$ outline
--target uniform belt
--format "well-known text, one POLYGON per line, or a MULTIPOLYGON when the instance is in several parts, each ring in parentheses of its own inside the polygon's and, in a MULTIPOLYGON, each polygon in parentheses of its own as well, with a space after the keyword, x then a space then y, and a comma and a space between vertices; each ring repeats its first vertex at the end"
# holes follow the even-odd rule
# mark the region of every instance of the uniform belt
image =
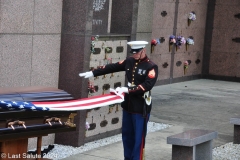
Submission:
MULTIPOLYGON (((144 93, 143 97, 145 100, 147 105, 150 105, 151 103, 151 91, 148 91, 144 93)), ((129 86, 133 86, 132 83, 128 82, 128 86, 131 87, 129 86)), ((134 84, 134 86, 135 86, 135 85, 134 84)))
POLYGON ((135 86, 135 85, 129 82, 128 83, 129 88, 131 86, 135 86))

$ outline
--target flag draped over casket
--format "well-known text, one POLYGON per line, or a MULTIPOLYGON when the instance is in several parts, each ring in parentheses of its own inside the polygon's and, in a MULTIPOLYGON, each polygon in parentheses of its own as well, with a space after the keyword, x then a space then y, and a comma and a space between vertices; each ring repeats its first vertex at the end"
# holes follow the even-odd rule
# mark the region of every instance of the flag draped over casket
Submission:
POLYGON ((43 111, 73 111, 91 109, 106 106, 115 104, 120 103, 124 101, 123 94, 121 93, 117 93, 113 90, 110 90, 110 94, 107 94, 98 96, 94 96, 87 98, 77 99, 73 100, 59 101, 39 102, 35 102, 15 101, 8 101, 0 100, 0 106, 2 109, 15 110, 22 110, 43 111))

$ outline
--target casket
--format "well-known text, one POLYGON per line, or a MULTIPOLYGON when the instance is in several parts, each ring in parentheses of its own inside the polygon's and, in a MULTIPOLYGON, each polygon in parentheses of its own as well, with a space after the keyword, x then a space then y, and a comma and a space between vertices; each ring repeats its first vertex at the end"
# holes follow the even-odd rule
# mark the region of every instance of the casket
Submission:
MULTIPOLYGON (((73 121, 76 115, 76 111, 47 111, 27 110, 23 108, 16 109, 10 106, 7 108, 0 108, 0 152, 3 153, 11 157, 6 157, 6 159, 13 159, 10 155, 17 155, 21 156, 27 153, 28 139, 34 137, 38 137, 38 146, 35 147, 38 148, 38 152, 40 155, 41 141, 41 137, 53 133, 75 131, 76 127, 73 121)), ((13 103, 20 101, 21 102, 43 102, 45 101, 50 102, 72 100, 74 99, 70 94, 62 90, 54 88, 46 87, 21 87, 17 88, 0 88, 0 101, 10 101, 13 103)), ((23 159, 22 157, 17 159, 23 159)))

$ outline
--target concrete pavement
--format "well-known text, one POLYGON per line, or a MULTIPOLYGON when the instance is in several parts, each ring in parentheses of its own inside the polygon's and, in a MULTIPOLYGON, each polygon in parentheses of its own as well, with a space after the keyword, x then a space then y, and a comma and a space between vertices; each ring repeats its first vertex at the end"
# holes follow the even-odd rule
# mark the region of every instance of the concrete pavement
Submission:
MULTIPOLYGON (((233 141, 233 126, 230 122, 230 118, 240 115, 240 84, 235 82, 218 81, 212 80, 201 79, 190 81, 154 87, 152 91, 153 103, 153 108, 151 114, 150 121, 160 123, 171 124, 172 127, 162 130, 150 133, 148 133, 146 141, 146 151, 145 149, 146 160, 171 160, 172 147, 170 144, 166 144, 167 140, 167 137, 190 129, 201 129, 214 130, 218 132, 218 138, 214 140, 214 147, 233 141)), ((124 160, 123 153, 122 142, 118 142, 113 144, 112 144, 65 158, 65 160, 119 160, 124 160)))

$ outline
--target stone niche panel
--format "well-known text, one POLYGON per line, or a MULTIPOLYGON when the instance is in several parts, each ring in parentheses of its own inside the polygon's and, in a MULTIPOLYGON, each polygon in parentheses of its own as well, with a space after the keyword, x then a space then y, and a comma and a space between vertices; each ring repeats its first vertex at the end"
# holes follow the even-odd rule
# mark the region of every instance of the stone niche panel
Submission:
POLYGON ((32 64, 31 85, 45 85, 49 86, 58 87, 59 72, 59 68, 60 54, 59 56, 60 50, 60 35, 37 35, 33 36, 33 49, 32 64))
POLYGON ((169 39, 170 35, 174 34, 173 33, 173 29, 171 28, 172 29, 168 28, 170 29, 154 29, 152 33, 152 38, 155 39, 160 39, 162 36, 165 40, 165 41, 161 43, 156 45, 154 48, 154 52, 151 54, 167 54, 171 53, 169 51, 169 39))
POLYGON ((236 76, 240 74, 237 74, 239 71, 237 66, 239 66, 238 63, 239 58, 240 54, 235 53, 217 52, 211 52, 210 57, 210 63, 209 70, 209 74, 213 75, 226 76, 236 76))
POLYGON ((183 65, 184 61, 188 60, 184 57, 186 55, 182 53, 183 54, 178 53, 180 54, 175 54, 174 58, 173 69, 173 78, 183 77, 184 75, 184 70, 183 65))
POLYGON ((0 86, 3 87, 7 87, 12 86, 10 87, 18 86, 16 87, 23 86, 29 86, 31 85, 30 80, 31 71, 32 47, 32 36, 30 35, 1 35, 0 38, 0 62, 1 60, 0 67, 0 86))
POLYGON ((138 10, 138 15, 137 28, 137 32, 151 32, 152 30, 152 26, 148 24, 152 24, 152 16, 154 16, 152 12, 148 12, 153 10, 154 3, 149 3, 149 1, 139 1, 138 10))
POLYGON ((35 1, 34 3, 35 7, 34 14, 34 32, 37 33, 61 33, 62 17, 62 1, 56 1, 42 0, 40 1, 35 1))
POLYGON ((239 14, 239 5, 237 6, 224 5, 220 4, 215 6, 214 21, 214 29, 230 29, 228 28, 235 29, 239 29, 240 24, 240 20, 238 18, 234 17, 235 14, 239 14), (232 9, 229 9, 230 8, 232 9))
POLYGON ((233 52, 235 53, 240 51, 239 43, 233 41, 231 40, 237 37, 240 37, 240 30, 238 29, 233 29, 229 28, 231 29, 214 29, 213 32, 212 44, 211 51, 214 52, 224 52, 226 53, 224 54, 233 52))
POLYGON ((182 47, 175 52, 177 54, 183 52, 196 52, 198 51, 203 52, 204 45, 204 41, 205 29, 203 28, 193 28, 191 29, 177 29, 177 35, 181 35, 182 36, 186 39, 191 36, 193 37, 194 41, 194 45, 189 45, 187 49, 185 45, 181 46, 182 47))
POLYGON ((163 80, 168 79, 170 78, 170 74, 171 58, 171 54, 169 53, 170 54, 165 54, 151 55, 151 59, 154 63, 158 65, 158 80, 163 80))
POLYGON ((1 21, 0 26, 0 33, 32 33, 33 31, 33 16, 34 4, 34 0, 1 0, 0 3, 0 11, 1 9, 0 17, 1 21))
POLYGON ((173 1, 168 1, 165 3, 161 1, 155 1, 155 3, 153 11, 153 15, 152 30, 154 31, 158 30, 163 29, 173 28, 174 26, 175 8, 175 2, 173 1))
POLYGON ((202 53, 198 52, 190 52, 192 53, 184 54, 186 53, 175 54, 173 68, 173 78, 176 78, 185 76, 196 75, 201 74, 202 66, 202 53), (190 63, 187 70, 186 71, 184 75, 184 62, 186 61, 190 61, 190 63))
POLYGON ((182 29, 184 28, 188 29, 189 28, 205 28, 206 24, 207 5, 207 3, 179 3, 178 14, 177 29, 182 28, 182 29), (191 22, 190 26, 188 26, 188 17, 190 12, 192 12, 193 10, 196 14, 196 20, 191 22))
MULTIPOLYGON (((147 44, 145 48, 146 48, 147 57, 148 55, 150 58, 151 49, 151 42, 152 38, 150 37, 152 37, 152 33, 150 32, 146 33, 137 33, 136 38, 136 40, 143 40, 148 42, 148 46, 147 44)), ((130 46, 128 45, 129 50, 130 50, 130 46)), ((128 54, 128 55, 132 55, 130 54, 132 53, 128 54)))
POLYGON ((193 53, 188 53, 186 57, 185 55, 185 59, 188 60, 192 61, 191 62, 191 64, 189 66, 185 75, 197 75, 202 73, 202 66, 203 56, 203 52, 191 52, 193 53))

